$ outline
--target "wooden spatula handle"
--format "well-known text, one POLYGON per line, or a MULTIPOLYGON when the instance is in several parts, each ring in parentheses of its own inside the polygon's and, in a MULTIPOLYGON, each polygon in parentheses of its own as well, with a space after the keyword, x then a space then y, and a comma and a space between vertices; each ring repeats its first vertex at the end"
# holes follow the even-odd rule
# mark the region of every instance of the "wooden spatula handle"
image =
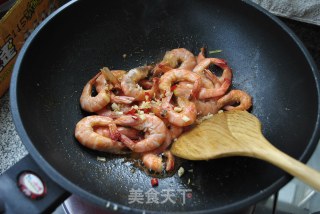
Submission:
POLYGON ((304 164, 289 156, 276 148, 270 144, 267 148, 259 149, 255 151, 254 150, 255 156, 255 157, 266 161, 273 164, 273 165, 277 166, 290 174, 296 177, 307 184, 311 187, 320 192, 320 173, 304 164))

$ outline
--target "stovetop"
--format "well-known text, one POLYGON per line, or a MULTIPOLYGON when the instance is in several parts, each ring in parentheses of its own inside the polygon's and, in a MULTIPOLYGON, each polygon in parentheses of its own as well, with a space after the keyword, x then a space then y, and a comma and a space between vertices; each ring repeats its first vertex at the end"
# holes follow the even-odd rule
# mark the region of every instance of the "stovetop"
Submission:
MULTIPOLYGON (((287 214, 291 213, 296 214, 313 214, 320 213, 320 193, 313 190, 303 183, 296 179, 294 179, 281 189, 281 190, 265 200, 260 202, 252 207, 249 211, 251 213, 267 214, 272 213, 283 214, 287 214)), ((24 157, 27 153, 16 132, 11 117, 9 105, 9 96, 7 92, 0 100, 0 119, 1 123, 0 130, 0 174, 24 157)), ((283 22, 291 28, 302 41, 311 54, 315 61, 319 69, 320 67, 320 26, 316 26, 287 19, 281 18, 283 22)), ((308 165, 320 171, 320 143, 308 163, 308 165)), ((69 199, 56 210, 53 214, 74 213, 70 206, 71 200, 69 199)), ((72 200, 78 200, 78 203, 81 203, 81 199, 77 199, 75 195, 72 200)))

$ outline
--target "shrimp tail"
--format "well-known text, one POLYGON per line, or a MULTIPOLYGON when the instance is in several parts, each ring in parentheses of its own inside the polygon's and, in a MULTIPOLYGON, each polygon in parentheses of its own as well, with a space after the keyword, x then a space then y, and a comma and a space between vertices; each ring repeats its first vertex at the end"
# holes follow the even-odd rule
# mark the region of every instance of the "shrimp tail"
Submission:
POLYGON ((203 72, 208 79, 212 82, 214 86, 220 86, 221 84, 221 83, 218 77, 214 74, 208 69, 204 69, 203 72))
POLYGON ((229 93, 219 99, 218 99, 217 103, 220 109, 221 108, 222 108, 226 110, 248 110, 252 105, 252 97, 245 92, 240 90, 231 90, 229 93), (238 104, 237 106, 233 106, 234 104, 238 104))
POLYGON ((133 150, 134 148, 135 142, 125 135, 124 134, 120 134, 120 142, 121 142, 125 145, 130 149, 133 150))
POLYGON ((199 49, 201 50, 200 51, 198 55, 196 61, 197 59, 197 64, 203 60, 204 58, 205 60, 205 48, 203 47, 199 49))
POLYGON ((192 94, 191 94, 194 99, 198 99, 199 98, 199 94, 201 89, 201 84, 197 82, 195 82, 192 90, 192 94))
POLYGON ((161 172, 165 169, 168 172, 173 170, 175 165, 174 158, 173 154, 168 150, 163 153, 163 154, 166 158, 165 164, 163 161, 164 161, 163 157, 153 153, 147 153, 142 156, 142 161, 146 168, 160 173, 161 172))
POLYGON ((158 155, 151 153, 147 153, 142 156, 142 161, 145 167, 156 172, 162 172, 164 169, 164 164, 162 162, 162 157, 159 157, 158 155))
POLYGON ((170 71, 171 69, 172 71, 172 67, 170 67, 170 66, 163 63, 159 63, 161 64, 158 64, 159 70, 160 68, 163 73, 170 71))
POLYGON ((114 86, 116 88, 121 89, 121 83, 119 81, 112 73, 109 69, 110 68, 105 67, 100 70, 102 75, 104 76, 106 80, 110 81, 114 86))
POLYGON ((175 164, 175 160, 173 154, 169 151, 171 150, 168 150, 164 152, 163 155, 167 158, 166 163, 166 171, 172 171, 174 168, 175 164))
POLYGON ((154 96, 157 95, 159 92, 159 83, 160 79, 155 77, 155 78, 152 79, 153 85, 149 92, 148 92, 151 97, 149 97, 149 99, 152 97, 156 97, 154 96), (153 94, 150 94, 151 93, 153 94))
POLYGON ((173 69, 173 68, 166 64, 166 63, 160 62, 162 63, 157 64, 153 70, 153 75, 154 77, 159 76, 162 74, 167 72, 173 69))
POLYGON ((121 136, 121 133, 119 132, 115 123, 111 123, 109 124, 110 138, 113 140, 119 140, 121 136))

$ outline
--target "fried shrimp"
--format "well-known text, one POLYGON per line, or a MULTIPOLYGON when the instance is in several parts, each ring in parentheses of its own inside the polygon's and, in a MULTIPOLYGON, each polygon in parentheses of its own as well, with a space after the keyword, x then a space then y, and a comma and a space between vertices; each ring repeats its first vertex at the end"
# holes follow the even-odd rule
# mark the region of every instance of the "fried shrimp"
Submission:
POLYGON ((211 82, 213 86, 205 87, 201 88, 201 90, 199 94, 199 99, 203 99, 221 96, 221 95, 225 94, 231 84, 232 75, 232 71, 224 60, 216 58, 206 58, 201 60, 198 64, 193 70, 194 72, 199 74, 204 73, 204 74, 211 82), (217 77, 212 73, 208 70, 208 67, 212 64, 213 64, 223 69, 223 73, 222 73, 221 77, 217 77))
POLYGON ((191 71, 184 69, 173 69, 168 72, 162 75, 160 79, 159 88, 161 92, 165 94, 165 96, 169 95, 171 93, 173 85, 179 82, 189 82, 193 84, 192 92, 190 93, 194 96, 193 97, 197 98, 200 90, 202 82, 201 81, 201 77, 197 74, 191 71))
POLYGON ((165 141, 161 146, 156 149, 149 152, 143 154, 142 157, 142 162, 144 163, 145 167, 152 170, 157 172, 161 172, 165 169, 166 171, 170 171, 174 169, 174 157, 171 152, 167 150, 168 148, 171 144, 172 140, 172 136, 169 135, 171 134, 167 134, 166 137, 165 141), (164 161, 163 156, 166 157, 166 161, 164 161))
POLYGON ((197 66, 192 70, 197 73, 200 72, 204 71, 203 70, 208 68, 211 64, 213 64, 223 69, 223 73, 222 73, 221 77, 219 77, 220 82, 222 82, 226 79, 230 80, 231 82, 232 76, 232 71, 225 60, 217 58, 206 58, 202 60, 201 60, 197 66))
MULTIPOLYGON (((158 84, 154 83, 152 88, 148 90, 143 89, 138 83, 139 81, 144 79, 147 78, 152 68, 151 66, 143 66, 141 67, 135 68, 130 70, 127 74, 125 74, 121 82, 121 87, 123 91, 126 96, 135 97, 133 98, 137 101, 142 101, 146 100, 146 95, 151 97, 156 93, 158 84)), ((154 79, 155 82, 158 79, 154 79)))
POLYGON ((151 153, 147 153, 142 156, 142 161, 146 167, 147 168, 154 171, 158 172, 162 172, 165 168, 166 171, 172 171, 174 168, 174 157, 172 153, 168 150, 161 154, 151 153), (166 157, 166 161, 164 162, 162 155, 166 157))
POLYGON ((125 145, 120 140, 119 142, 120 135, 115 124, 112 119, 104 116, 92 115, 94 116, 89 116, 85 117, 77 123, 75 130, 75 136, 78 141, 83 145, 91 149, 111 153, 118 154, 122 154, 128 151, 125 145), (110 137, 106 137, 102 135, 95 132, 94 129, 96 127, 109 127, 110 137))
POLYGON ((143 132, 145 133, 145 137, 142 141, 134 142, 126 136, 121 135, 122 141, 128 148, 135 152, 145 152, 153 150, 157 148, 163 144, 166 138, 167 129, 164 123, 161 119, 156 116, 148 114, 145 114, 143 119, 139 118, 133 118, 133 116, 126 115, 116 119, 115 122, 118 125, 124 126, 128 126, 143 132))
POLYGON ((170 102, 172 96, 171 92, 171 96, 167 96, 163 101, 162 108, 162 116, 167 119, 170 123, 176 126, 181 127, 187 126, 192 124, 195 122, 197 115, 196 107, 194 103, 185 98, 181 97, 177 97, 177 105, 175 108, 170 102))
POLYGON ((90 80, 88 82, 85 86, 82 92, 80 99, 80 104, 82 109, 89 112, 95 112, 101 109, 106 106, 107 106, 110 101, 110 94, 109 90, 107 86, 101 88, 101 89, 97 95, 93 97, 92 94, 93 84, 94 86, 96 79, 100 76, 100 72, 96 75, 90 80))
POLYGON ((217 105, 220 107, 218 108, 222 108, 226 110, 248 110, 252 105, 252 97, 245 92, 240 90, 231 90, 229 93, 219 99, 218 98, 217 105), (238 104, 237 106, 233 106, 234 104, 238 104))
POLYGON ((196 61, 195 57, 191 52, 184 48, 179 48, 168 51, 167 51, 162 61, 155 67, 154 71, 155 75, 160 75, 158 74, 164 73, 172 69, 177 68, 189 70, 192 70, 196 65, 196 61))

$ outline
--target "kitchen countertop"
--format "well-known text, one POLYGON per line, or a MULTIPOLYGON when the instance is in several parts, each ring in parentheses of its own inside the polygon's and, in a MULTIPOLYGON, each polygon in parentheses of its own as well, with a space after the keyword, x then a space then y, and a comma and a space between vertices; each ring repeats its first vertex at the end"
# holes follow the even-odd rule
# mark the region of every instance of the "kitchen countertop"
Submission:
POLYGON ((10 111, 9 102, 9 93, 7 92, 0 100, 0 157, 0 173, 1 175, 4 171, 24 157, 28 153, 21 141, 15 129, 12 119, 10 111))

